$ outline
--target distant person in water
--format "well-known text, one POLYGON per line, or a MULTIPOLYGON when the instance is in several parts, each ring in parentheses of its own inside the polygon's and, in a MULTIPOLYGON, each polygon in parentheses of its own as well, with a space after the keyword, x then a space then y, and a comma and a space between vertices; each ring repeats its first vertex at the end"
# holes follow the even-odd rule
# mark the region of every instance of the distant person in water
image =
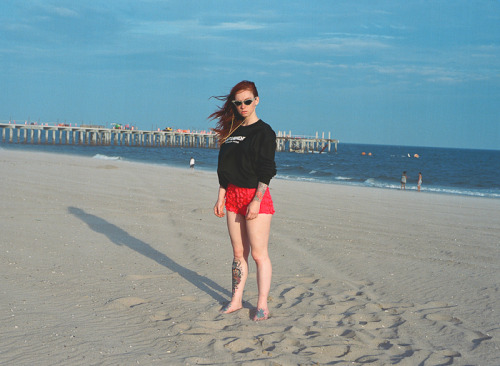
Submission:
POLYGON ((256 264, 258 295, 257 306, 253 321, 265 320, 269 317, 268 298, 271 283, 272 267, 268 252, 268 245, 272 216, 275 212, 268 185, 276 173, 275 155, 276 145, 276 134, 269 125, 257 117, 256 108, 259 103, 259 98, 255 83, 248 81, 242 81, 234 86, 228 95, 215 98, 225 103, 209 117, 218 121, 215 130, 220 144, 217 173, 219 181, 218 196, 214 209, 214 214, 219 217, 225 217, 224 208, 227 214, 227 225, 233 252, 232 275, 232 299, 220 311, 226 315, 242 308, 244 287, 248 276, 248 260, 250 252, 256 264))
POLYGON ((190 166, 191 170, 193 170, 195 166, 195 159, 192 157, 191 156, 190 162, 190 166))
POLYGON ((402 174, 401 179, 401 189, 404 190, 405 190, 407 179, 407 175, 405 170, 402 174))
POLYGON ((421 189, 422 179, 422 174, 420 171, 418 176, 417 187, 419 193, 421 189))

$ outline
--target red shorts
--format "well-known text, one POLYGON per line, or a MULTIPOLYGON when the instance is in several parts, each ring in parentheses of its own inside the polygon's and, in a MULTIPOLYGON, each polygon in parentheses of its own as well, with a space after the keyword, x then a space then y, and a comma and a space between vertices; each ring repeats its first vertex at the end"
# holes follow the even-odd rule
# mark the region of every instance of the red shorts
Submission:
MULTIPOLYGON (((255 196, 256 188, 244 188, 238 187, 232 184, 229 184, 226 191, 226 200, 225 205, 227 210, 245 216, 247 212, 247 207, 252 200, 255 196)), ((268 188, 267 188, 262 200, 260 206, 259 214, 274 214, 275 212, 272 199, 268 188)))

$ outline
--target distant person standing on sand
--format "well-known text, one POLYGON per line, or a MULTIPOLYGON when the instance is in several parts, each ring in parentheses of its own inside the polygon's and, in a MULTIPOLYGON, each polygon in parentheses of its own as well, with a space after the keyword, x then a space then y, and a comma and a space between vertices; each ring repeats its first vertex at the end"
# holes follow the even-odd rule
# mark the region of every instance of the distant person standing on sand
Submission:
POLYGON ((192 157, 191 156, 190 162, 190 166, 191 170, 193 170, 195 165, 195 159, 192 157))
POLYGON ((417 186, 418 191, 419 193, 421 189, 422 179, 422 174, 423 173, 419 172, 417 186))
POLYGON ((407 177, 406 172, 405 170, 402 174, 401 181, 401 189, 404 190, 405 190, 406 183, 407 181, 407 177))
POLYGON ((220 312, 226 314, 239 310, 243 307, 243 293, 248 274, 248 259, 250 252, 256 264, 257 272, 258 298, 257 307, 253 321, 268 320, 269 312, 267 301, 271 285, 272 267, 268 252, 268 245, 272 216, 275 212, 268 185, 276 173, 275 155, 276 145, 276 135, 270 126, 257 117, 256 108, 259 103, 259 98, 255 83, 248 81, 242 81, 234 86, 227 96, 213 97, 223 102, 223 105, 208 117, 217 121, 214 131, 218 136, 220 147, 217 170, 219 182, 218 198, 214 207, 214 214, 219 217, 224 217, 224 206, 227 212, 227 226, 233 250, 232 277, 232 297, 230 302, 221 308, 220 312))

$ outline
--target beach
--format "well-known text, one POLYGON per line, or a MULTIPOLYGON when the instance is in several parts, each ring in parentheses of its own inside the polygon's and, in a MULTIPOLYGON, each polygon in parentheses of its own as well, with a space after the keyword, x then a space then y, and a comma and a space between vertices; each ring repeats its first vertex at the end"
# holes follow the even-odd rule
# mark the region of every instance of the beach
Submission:
POLYGON ((232 253, 224 220, 213 215, 218 185, 216 173, 125 161, 109 161, 75 156, 0 149, 1 260, 0 305, 0 364, 13 365, 235 365, 389 364, 410 365, 500 365, 499 249, 500 237, 500 200, 494 199, 273 179, 270 186, 275 206, 269 248, 274 271, 269 302, 271 318, 263 322, 251 321, 257 298, 254 264, 252 260, 242 310, 232 314, 219 314, 220 306, 230 298, 232 253))

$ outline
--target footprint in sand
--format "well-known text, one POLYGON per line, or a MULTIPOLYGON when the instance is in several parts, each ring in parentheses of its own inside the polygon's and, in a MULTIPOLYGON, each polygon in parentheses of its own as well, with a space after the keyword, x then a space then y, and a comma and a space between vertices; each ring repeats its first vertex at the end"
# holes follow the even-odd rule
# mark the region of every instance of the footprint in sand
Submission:
POLYGON ((305 287, 298 285, 300 286, 291 286, 280 289, 279 297, 281 298, 282 302, 275 307, 279 308, 285 308, 283 309, 291 308, 299 304, 309 297, 313 296, 313 293, 305 287))
POLYGON ((461 324, 462 322, 458 319, 448 314, 438 313, 432 313, 430 314, 425 315, 425 319, 426 318, 433 321, 448 322, 450 322, 456 324, 461 324))
MULTIPOLYGON (((282 282, 273 290, 272 307, 273 316, 266 322, 257 325, 249 321, 249 308, 245 308, 230 316, 222 315, 209 311, 194 324, 173 324, 168 327, 168 332, 191 342, 205 342, 206 347, 216 354, 222 352, 226 353, 230 363, 260 360, 283 364, 361 364, 366 363, 379 365, 392 364, 422 364, 423 359, 428 365, 452 364, 457 357, 461 357, 460 353, 443 345, 442 349, 432 344, 422 343, 408 335, 407 328, 414 323, 422 322, 430 328, 459 328, 470 341, 471 348, 492 337, 482 333, 464 330, 460 321, 447 313, 450 306, 439 301, 420 305, 404 303, 378 303, 368 287, 370 283, 353 283, 329 281, 311 276, 302 276, 289 282, 282 282)), ((186 305, 191 301, 199 301, 188 297, 186 305)), ((202 361, 207 354, 195 361, 202 361)))
POLYGON ((235 338, 237 339, 233 339, 225 344, 224 345, 225 348, 233 352, 240 353, 248 353, 253 352, 257 350, 257 343, 255 340, 242 338, 235 338))
POLYGON ((132 308, 134 307, 149 302, 146 300, 141 298, 135 297, 125 297, 109 301, 106 305, 107 308, 120 308, 118 309, 132 308))
MULTIPOLYGON (((314 361, 319 363, 338 362, 379 363, 389 362, 391 358, 399 360, 407 359, 415 352, 400 338, 399 327, 406 322, 401 315, 404 311, 396 304, 380 304, 374 301, 367 286, 372 284, 368 282, 356 284, 335 283, 311 277, 301 277, 294 285, 283 283, 273 292, 279 294, 275 300, 275 318, 279 321, 266 333, 259 336, 261 351, 280 360, 285 355, 294 355, 298 363, 314 361), (278 324, 284 324, 280 331, 278 324)), ((412 305, 403 304, 402 308, 412 305)))
POLYGON ((180 296, 179 299, 183 301, 190 302, 195 302, 197 299, 197 297, 193 296, 189 296, 185 295, 187 296, 180 296))
POLYGON ((172 318, 168 313, 164 311, 159 311, 161 312, 157 312, 149 317, 151 321, 159 322, 160 321, 167 321, 172 319, 172 318))
POLYGON ((135 281, 151 279, 157 279, 166 278, 169 276, 167 275, 127 275, 126 279, 131 281, 135 281))

